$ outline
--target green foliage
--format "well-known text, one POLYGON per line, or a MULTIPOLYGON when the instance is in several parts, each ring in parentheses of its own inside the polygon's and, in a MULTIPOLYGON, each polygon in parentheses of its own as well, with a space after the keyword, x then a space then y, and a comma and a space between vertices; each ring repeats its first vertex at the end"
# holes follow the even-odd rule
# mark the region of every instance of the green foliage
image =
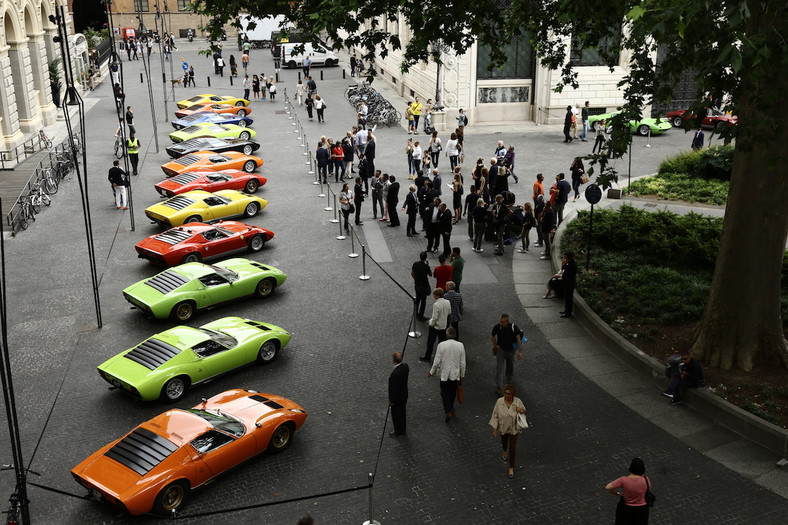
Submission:
POLYGON ((104 28, 98 30, 88 27, 81 31, 86 40, 89 48, 94 48, 102 41, 109 38, 109 33, 108 29, 104 28))
POLYGON ((734 146, 727 144, 704 149, 699 151, 692 151, 682 152, 667 158, 660 164, 658 174, 670 173, 675 174, 681 174, 687 177, 694 178, 714 179, 724 181, 730 181, 733 166, 734 146))
POLYGON ((688 178, 684 173, 666 173, 650 177, 644 177, 633 182, 627 190, 629 195, 636 196, 655 196, 661 199, 670 200, 679 200, 717 205, 724 205, 727 200, 730 183, 717 180, 709 180, 697 178, 688 178))
POLYGON ((55 58, 54 60, 50 61, 48 67, 48 71, 50 82, 54 82, 57 86, 61 86, 62 84, 60 80, 60 73, 59 66, 62 61, 61 58, 55 58))

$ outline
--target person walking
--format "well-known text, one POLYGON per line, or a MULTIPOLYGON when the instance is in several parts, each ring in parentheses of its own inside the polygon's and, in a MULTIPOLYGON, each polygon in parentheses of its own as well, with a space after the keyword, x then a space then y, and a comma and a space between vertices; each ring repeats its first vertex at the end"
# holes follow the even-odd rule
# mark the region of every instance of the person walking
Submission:
POLYGON ((411 105, 413 115, 413 119, 414 123, 413 130, 414 134, 418 135, 418 130, 419 122, 422 110, 422 105, 419 100, 419 96, 416 96, 413 103, 411 105))
POLYGON ((224 60, 222 56, 217 57, 217 62, 216 64, 218 68, 219 73, 223 78, 223 72, 225 65, 225 64, 224 60))
POLYGON ((435 340, 444 341, 446 337, 446 330, 451 309, 450 303, 444 297, 444 290, 440 288, 435 288, 432 292, 435 301, 433 305, 432 315, 428 322, 429 328, 429 333, 427 342, 425 355, 419 358, 422 361, 431 361, 435 340))
POLYGON ((504 233, 507 221, 512 212, 504 202, 503 195, 499 194, 496 197, 496 202, 492 209, 494 225, 496 230, 496 248, 495 255, 504 255, 504 233))
POLYGON ((589 127, 588 128, 589 120, 589 101, 585 101, 585 103, 581 111, 582 128, 581 137, 581 141, 586 142, 587 140, 587 135, 589 127))
POLYGON ((243 91, 244 93, 243 98, 249 101, 250 83, 248 75, 245 75, 242 86, 243 86, 243 91))
POLYGON ((419 260, 412 264, 411 275, 414 281, 415 297, 415 307, 417 319, 421 321, 428 321, 424 314, 426 303, 426 299, 430 292, 430 287, 429 278, 433 275, 427 259, 427 252, 425 251, 420 253, 419 260))
POLYGON ((308 93, 305 100, 306 111, 308 116, 308 120, 311 121, 313 120, 313 112, 314 100, 312 97, 312 95, 308 93))
POLYGON ((486 202, 481 197, 477 201, 475 206, 472 211, 472 215, 474 226, 474 236, 473 251, 477 253, 483 252, 482 243, 487 226, 487 219, 489 212, 486 202))
POLYGON ((533 208, 530 202, 525 202, 523 205, 523 228, 520 237, 522 248, 518 250, 518 253, 526 253, 529 251, 530 243, 530 231, 537 223, 534 215, 533 208))
POLYGON ((316 95, 314 102, 314 107, 317 112, 318 123, 324 123, 324 112, 326 105, 320 95, 316 95))
POLYGON ((581 196, 579 190, 582 183, 582 178, 585 173, 583 163, 581 157, 575 157, 574 161, 570 167, 572 185, 572 189, 575 193, 574 197, 573 202, 577 200, 581 196))
POLYGON ((495 377, 496 393, 501 396, 504 384, 511 383, 514 373, 514 358, 516 353, 518 361, 522 358, 522 338, 523 332, 514 324, 510 322, 509 315, 505 313, 500 316, 499 323, 494 326, 491 333, 491 340, 493 345, 492 352, 496 359, 496 373, 495 377))
POLYGON ((302 106, 303 102, 306 92, 306 87, 303 83, 301 79, 298 79, 294 96, 294 100, 297 100, 299 106, 302 106))
POLYGON ((237 62, 234 56, 235 55, 230 55, 229 62, 231 70, 231 77, 236 77, 238 76, 237 71, 237 62))
POLYGON ((598 153, 601 154, 606 140, 606 123, 604 118, 595 124, 596 135, 595 142, 592 148, 592 154, 597 153, 597 147, 598 149, 598 153))
POLYGON ((605 490, 618 498, 615 516, 615 525, 647 525, 649 517, 649 507, 646 500, 646 493, 651 489, 651 482, 645 475, 645 464, 641 458, 632 458, 629 468, 629 475, 620 477, 605 486, 605 490))
POLYGON ((540 259, 545 260, 550 259, 551 253, 551 246, 552 242, 551 235, 556 227, 556 216, 551 203, 548 201, 544 203, 544 209, 541 215, 540 226, 540 230, 542 234, 542 242, 544 246, 544 250, 540 255, 540 259))
POLYGON ((127 137, 126 150, 130 161, 132 165, 133 175, 138 175, 139 150, 140 144, 139 140, 135 136, 135 131, 131 130, 128 139, 127 137))
POLYGON ((494 437, 500 437, 502 449, 501 459, 508 464, 508 475, 510 479, 514 477, 514 470, 516 459, 517 439, 521 429, 518 429, 517 420, 518 414, 525 414, 526 410, 523 403, 519 398, 515 397, 516 389, 513 384, 506 384, 503 389, 503 396, 497 400, 489 423, 493 428, 492 433, 494 437))
POLYGON ((429 150, 431 160, 431 164, 433 168, 437 168, 439 163, 440 153, 442 150, 442 145, 441 140, 438 136, 438 131, 433 131, 428 147, 428 152, 429 150))
POLYGON ((125 118, 126 122, 128 125, 130 133, 135 133, 136 129, 133 124, 134 116, 132 108, 132 106, 127 106, 127 110, 125 114, 125 118))
POLYGON ((574 119, 571 105, 567 105, 567 112, 565 116, 563 131, 565 138, 564 143, 570 143, 574 139, 570 135, 570 130, 574 119))
POLYGON ((460 287, 463 277, 464 263, 464 259, 461 255, 461 251, 460 247, 453 247, 451 253, 449 261, 453 269, 452 274, 452 280, 455 284, 456 292, 460 294, 460 287))
POLYGON ((388 386, 389 405, 394 429, 388 433, 393 437, 404 436, 406 432, 406 407, 408 396, 408 384, 409 368, 408 364, 403 362, 403 357, 401 352, 394 352, 392 356, 392 360, 394 367, 389 377, 388 386))
POLYGON ((440 389, 442 402, 445 415, 444 421, 447 422, 452 418, 454 401, 457 395, 457 389, 462 383, 466 369, 466 353, 463 343, 456 340, 456 333, 453 327, 447 327, 446 332, 446 340, 437 345, 435 360, 428 374, 428 379, 440 371, 440 389))
POLYGON ((115 203, 117 209, 121 209, 128 210, 127 193, 126 187, 128 182, 126 173, 123 169, 119 167, 120 161, 115 159, 113 162, 113 167, 109 169, 108 176, 108 180, 111 184, 115 195, 115 203))
POLYGON ((446 283, 446 291, 443 297, 450 302, 451 312, 449 318, 449 326, 454 329, 456 338, 459 340, 459 323, 462 319, 463 311, 464 313, 463 300, 461 294, 456 289, 455 281, 451 280, 446 283))

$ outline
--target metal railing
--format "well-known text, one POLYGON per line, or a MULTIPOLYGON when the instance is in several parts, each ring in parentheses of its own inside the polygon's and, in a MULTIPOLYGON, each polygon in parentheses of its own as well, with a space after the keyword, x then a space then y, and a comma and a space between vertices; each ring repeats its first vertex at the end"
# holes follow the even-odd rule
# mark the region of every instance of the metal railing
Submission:
MULTIPOLYGON (((47 156, 42 159, 34 169, 30 177, 20 193, 13 203, 6 215, 6 220, 12 236, 15 236, 18 231, 22 228, 22 222, 27 219, 22 216, 22 208, 21 204, 27 197, 32 192, 39 188, 43 187, 43 181, 45 174, 49 171, 56 171, 56 167, 64 156, 70 157, 71 153, 69 150, 69 141, 67 140, 50 149, 47 156)), ((78 144, 78 152, 84 146, 84 142, 79 135, 75 135, 75 140, 78 144)), ((39 141, 37 136, 29 140, 31 141, 39 141)))

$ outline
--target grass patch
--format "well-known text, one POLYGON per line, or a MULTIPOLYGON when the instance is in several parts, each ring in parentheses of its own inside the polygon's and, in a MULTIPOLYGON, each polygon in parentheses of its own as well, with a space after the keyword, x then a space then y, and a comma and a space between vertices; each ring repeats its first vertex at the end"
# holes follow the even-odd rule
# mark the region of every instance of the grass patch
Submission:
POLYGON ((681 200, 696 203, 703 203, 717 205, 724 205, 727 199, 732 171, 734 149, 732 145, 721 145, 699 151, 682 152, 668 158, 661 163, 657 175, 639 179, 631 184, 627 191, 631 196, 648 196, 668 200, 681 200))

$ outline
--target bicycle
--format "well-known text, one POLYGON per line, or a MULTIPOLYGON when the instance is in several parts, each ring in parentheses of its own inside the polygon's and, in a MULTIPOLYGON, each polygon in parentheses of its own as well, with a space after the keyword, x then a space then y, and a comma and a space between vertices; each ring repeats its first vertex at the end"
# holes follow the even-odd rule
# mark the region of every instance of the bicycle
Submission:
POLYGON ((33 184, 33 185, 28 195, 31 205, 36 213, 40 213, 41 205, 50 206, 51 204, 51 200, 47 194, 47 193, 43 191, 40 184, 37 182, 33 184))
POLYGON ((114 153, 116 157, 116 158, 120 159, 122 158, 124 153, 124 149, 122 140, 120 136, 117 136, 115 140, 114 147, 114 153))
POLYGON ((20 225, 23 230, 27 230, 30 220, 35 221, 35 210, 33 209, 29 195, 27 196, 20 196, 17 202, 19 203, 19 210, 18 217, 20 225))
POLYGON ((59 183, 58 179, 56 175, 51 168, 46 168, 42 170, 42 174, 40 180, 42 181, 43 187, 45 192, 50 195, 54 195, 58 190, 59 183))
POLYGON ((20 499, 17 493, 15 491, 9 498, 10 506, 7 511, 3 511, 4 515, 6 513, 7 525, 17 525, 19 522, 20 499))
POLYGON ((48 138, 44 130, 42 129, 41 129, 38 136, 39 140, 39 144, 47 148, 45 149, 51 150, 53 145, 52 140, 48 138))

